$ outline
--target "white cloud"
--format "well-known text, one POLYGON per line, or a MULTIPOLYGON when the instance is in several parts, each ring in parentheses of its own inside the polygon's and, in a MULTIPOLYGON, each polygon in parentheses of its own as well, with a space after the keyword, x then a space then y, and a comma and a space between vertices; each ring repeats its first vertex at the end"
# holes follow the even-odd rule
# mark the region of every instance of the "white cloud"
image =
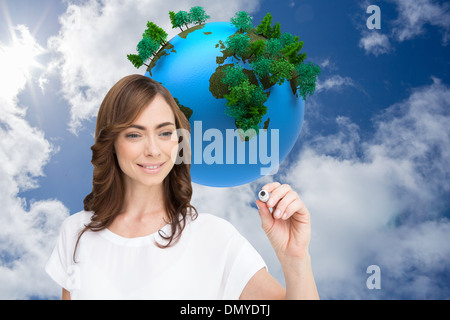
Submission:
POLYGON ((27 299, 33 297, 47 298, 60 296, 61 291, 48 276, 44 271, 44 267, 54 246, 63 219, 70 215, 67 209, 59 200, 47 200, 33 203, 28 211, 24 207, 24 200, 14 195, 7 195, 1 194, 0 199, 2 206, 2 212, 0 220, 5 230, 0 231, 0 250, 1 254, 0 275, 0 281, 2 285, 0 289, 0 298, 5 299, 27 299))
POLYGON ((316 86, 316 92, 318 93, 322 91, 326 91, 331 90, 340 91, 345 87, 356 87, 356 86, 353 80, 349 77, 343 77, 339 75, 334 75, 330 77, 324 80, 325 81, 318 80, 316 86))
POLYGON ((325 68, 329 66, 330 64, 330 60, 331 59, 327 58, 323 60, 324 61, 319 64, 321 68, 325 68))
POLYGON ((431 25, 437 27, 443 31, 443 43, 446 44, 449 39, 450 23, 449 15, 450 11, 450 4, 445 2, 441 4, 432 0, 417 0, 413 1, 407 0, 391 0, 396 4, 399 15, 397 19, 394 23, 394 30, 393 32, 399 41, 408 40, 425 32, 425 25, 431 25))
POLYGON ((427 87, 416 89, 407 100, 393 106, 378 118, 379 124, 375 142, 379 143, 372 147, 368 153, 372 158, 390 158, 401 159, 405 165, 410 164, 417 174, 416 179, 408 183, 404 182, 405 187, 427 198, 434 198, 439 190, 448 192, 450 188, 449 176, 450 160, 450 149, 446 147, 450 144, 450 116, 449 112, 450 100, 450 89, 438 79, 433 78, 433 84, 427 87), (398 114, 405 114, 400 118, 398 114))
POLYGON ((450 262, 450 243, 448 239, 450 232, 450 222, 446 219, 432 221, 424 221, 415 225, 406 225, 386 230, 374 237, 367 250, 373 257, 373 261, 377 262, 389 275, 390 282, 386 281, 384 285, 386 290, 392 290, 398 297, 410 297, 413 292, 415 299, 448 299, 448 281, 446 285, 450 262), (403 284, 398 287, 398 283, 403 284))
POLYGON ((368 32, 363 32, 363 37, 360 39, 359 46, 365 50, 368 55, 370 53, 376 56, 390 52, 392 48, 389 39, 387 35, 374 31, 368 32))
POLYGON ((49 48, 58 55, 54 62, 54 72, 60 73, 61 78, 63 95, 70 105, 71 111, 70 129, 76 133, 82 126, 82 122, 95 116, 103 98, 111 86, 121 78, 126 75, 134 73, 144 73, 144 68, 137 70, 126 60, 126 54, 135 53, 136 46, 146 26, 147 21, 152 21, 161 27, 169 33, 169 39, 177 34, 178 30, 172 29, 168 13, 169 11, 188 10, 195 5, 203 6, 211 17, 209 21, 229 21, 236 11, 244 10, 250 13, 256 9, 260 3, 256 0, 243 2, 237 0, 227 1, 226 5, 221 1, 168 1, 142 0, 122 1, 117 0, 105 2, 91 0, 76 4, 69 2, 67 11, 60 17, 61 27, 58 35, 53 37, 49 41, 49 48))
MULTIPOLYGON (((51 252, 61 221, 69 213, 62 203, 56 200, 48 200, 32 203, 27 210, 26 200, 19 197, 18 192, 37 187, 37 178, 43 175, 43 168, 48 162, 55 149, 45 138, 43 132, 35 128, 31 127, 25 119, 27 109, 19 106, 18 96, 30 79, 30 73, 19 64, 15 55, 11 53, 19 47, 23 49, 25 45, 38 51, 42 49, 31 35, 27 27, 21 26, 11 29, 15 37, 10 45, 0 44, 0 62, 2 71, 8 71, 0 73, 0 83, 7 85, 8 90, 1 90, 0 97, 0 202, 2 206, 0 213, 0 278, 0 299, 25 299, 32 296, 46 295, 52 292, 52 282, 45 273, 43 268, 48 257, 51 252), (16 29, 20 34, 15 35, 16 29)), ((28 51, 21 54, 30 55, 34 53, 28 51)))

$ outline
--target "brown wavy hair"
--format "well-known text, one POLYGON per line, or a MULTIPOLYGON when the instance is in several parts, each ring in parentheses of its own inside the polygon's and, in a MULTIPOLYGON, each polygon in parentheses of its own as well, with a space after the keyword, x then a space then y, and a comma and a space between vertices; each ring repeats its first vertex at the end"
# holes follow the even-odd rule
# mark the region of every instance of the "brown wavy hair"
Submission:
MULTIPOLYGON (((109 90, 100 107, 98 114, 95 133, 95 142, 92 147, 93 183, 92 192, 84 198, 84 210, 93 212, 90 223, 86 225, 80 232, 76 243, 73 257, 75 262, 76 250, 81 237, 86 230, 101 231, 109 226, 122 209, 125 193, 123 175, 118 163, 114 147, 114 143, 120 132, 129 127, 157 94, 161 95, 169 105, 174 113, 176 125, 177 132, 190 132, 190 125, 185 115, 180 109, 169 91, 158 82, 148 77, 140 75, 130 75, 121 79, 109 90)), ((166 248, 177 242, 185 226, 186 216, 191 213, 194 220, 198 214, 196 209, 190 203, 192 195, 192 188, 190 170, 191 151, 187 137, 179 134, 177 155, 182 157, 182 161, 177 160, 169 174, 163 181, 164 189, 164 202, 171 226, 171 234, 167 235, 160 232, 160 236, 167 241, 165 245, 157 244, 160 248, 166 248)))

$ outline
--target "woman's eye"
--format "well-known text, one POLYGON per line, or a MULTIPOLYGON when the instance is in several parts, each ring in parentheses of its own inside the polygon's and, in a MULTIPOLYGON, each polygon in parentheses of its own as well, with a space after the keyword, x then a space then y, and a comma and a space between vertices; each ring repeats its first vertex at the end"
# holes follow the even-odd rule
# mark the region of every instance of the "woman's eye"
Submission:
POLYGON ((139 138, 139 134, 133 133, 128 133, 130 134, 126 134, 126 138, 134 139, 139 138))
POLYGON ((160 134, 161 136, 168 137, 172 135, 172 132, 168 131, 170 132, 165 132, 160 134))

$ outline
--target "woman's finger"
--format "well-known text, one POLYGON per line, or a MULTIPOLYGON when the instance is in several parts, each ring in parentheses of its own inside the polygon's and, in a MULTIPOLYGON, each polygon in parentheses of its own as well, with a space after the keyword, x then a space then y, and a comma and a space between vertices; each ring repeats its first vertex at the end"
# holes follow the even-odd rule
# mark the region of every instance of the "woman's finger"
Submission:
POLYGON ((277 204, 274 212, 273 213, 274 218, 279 219, 284 217, 287 209, 289 205, 297 199, 298 199, 298 196, 296 192, 292 190, 290 190, 281 198, 277 204))
POLYGON ((266 191, 268 192, 272 192, 273 190, 281 185, 279 182, 271 182, 273 183, 269 183, 263 186, 261 189, 266 191))
POLYGON ((298 197, 297 198, 297 199, 291 203, 289 205, 286 209, 282 219, 286 220, 288 219, 296 213, 300 214, 298 216, 303 223, 305 223, 309 222, 310 216, 308 209, 307 209, 302 200, 298 197))
POLYGON ((288 184, 284 184, 274 188, 271 192, 271 194, 267 203, 268 207, 275 207, 282 197, 283 198, 289 191, 293 190, 291 188, 288 184))

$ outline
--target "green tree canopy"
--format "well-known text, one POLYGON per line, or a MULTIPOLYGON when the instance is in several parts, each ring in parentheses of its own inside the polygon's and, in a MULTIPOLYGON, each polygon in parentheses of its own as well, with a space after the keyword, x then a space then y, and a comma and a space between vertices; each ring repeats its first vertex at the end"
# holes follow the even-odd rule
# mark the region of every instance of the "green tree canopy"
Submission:
POLYGON ((299 53, 303 46, 303 41, 298 41, 300 42, 294 42, 286 46, 282 51, 289 62, 295 65, 300 65, 306 57, 306 53, 299 53))
POLYGON ((260 79, 264 78, 265 76, 269 75, 270 71, 271 64, 271 60, 263 56, 261 56, 256 59, 250 63, 252 69, 260 79))
POLYGON ((292 34, 288 33, 283 33, 282 35, 281 33, 280 40, 281 42, 283 47, 287 47, 286 46, 298 41, 298 36, 294 37, 292 34))
POLYGON ((271 38, 266 41, 266 43, 264 53, 268 58, 273 59, 278 59, 282 57, 282 48, 283 50, 282 44, 280 39, 275 38, 271 38))
POLYGON ((243 11, 240 11, 234 14, 236 15, 230 19, 231 23, 241 32, 245 32, 254 28, 253 23, 252 24, 253 19, 247 12, 243 11))
POLYGON ((128 54, 127 57, 128 60, 132 63, 134 67, 138 69, 139 68, 144 64, 142 60, 139 55, 133 54, 128 54))
POLYGON ((264 52, 266 44, 264 40, 262 39, 258 39, 260 40, 255 41, 250 44, 249 50, 249 54, 250 58, 252 56, 258 57, 261 56, 264 52))
POLYGON ((206 22, 210 17, 211 16, 207 15, 203 7, 199 6, 196 6, 191 8, 189 13, 191 22, 201 25, 201 24, 206 22))
POLYGON ((250 39, 247 35, 241 34, 237 34, 232 37, 228 37, 226 41, 225 42, 226 50, 227 50, 240 57, 243 57, 246 53, 247 52, 250 45, 250 39))
POLYGON ((246 75, 244 74, 243 69, 241 66, 237 65, 232 65, 234 66, 227 66, 224 70, 225 76, 222 78, 222 82, 226 84, 231 87, 236 86, 243 82, 244 80, 248 79, 246 75))
POLYGON ((273 60, 270 67, 270 72, 272 76, 271 79, 273 82, 277 82, 280 86, 285 80, 289 80, 292 79, 294 70, 295 70, 295 66, 289 62, 284 59, 280 59, 278 60, 273 60))
POLYGON ((177 27, 182 27, 180 26, 185 25, 187 29, 189 24, 192 22, 189 13, 185 11, 179 11, 175 14, 174 18, 174 22, 177 27))
POLYGON ((175 12, 173 11, 169 11, 169 15, 170 21, 172 25, 172 28, 176 28, 179 27, 174 25, 175 23, 175 12))
POLYGON ((279 22, 277 22, 274 26, 270 35, 271 38, 280 38, 281 36, 281 26, 279 22))
POLYGON ((168 35, 163 29, 152 22, 147 22, 147 28, 143 34, 143 38, 149 38, 154 40, 158 42, 162 45, 165 45, 167 40, 168 35))
POLYGON ((233 118, 238 121, 238 119, 242 119, 246 117, 247 111, 245 105, 241 104, 237 104, 237 100, 235 105, 230 103, 232 102, 228 101, 226 105, 226 107, 225 114, 233 118))
POLYGON ((260 24, 257 27, 256 31, 257 33, 262 35, 267 38, 270 38, 272 30, 272 17, 270 12, 268 12, 264 17, 260 24))
POLYGON ((230 94, 224 96, 228 101, 226 105, 228 107, 226 113, 230 116, 234 116, 238 127, 244 130, 253 129, 257 132, 260 121, 267 111, 267 107, 263 105, 263 104, 268 98, 261 87, 250 83, 250 82, 247 78, 238 85, 231 88, 230 94))
POLYGON ((156 41, 150 38, 144 38, 137 44, 137 49, 139 56, 143 62, 147 61, 151 56, 156 54, 160 46, 159 42, 156 41))
POLYGON ((174 11, 169 11, 169 15, 172 26, 173 29, 178 28, 180 28, 181 31, 183 31, 181 27, 184 24, 180 24, 180 22, 176 19, 176 15, 174 11))
POLYGON ((317 78, 320 74, 321 70, 319 66, 311 62, 304 64, 302 64, 296 67, 296 70, 298 74, 298 81, 299 87, 297 88, 305 101, 308 95, 312 95, 315 91, 317 78))
MULTIPOLYGON (((254 106, 258 108, 258 113, 254 113, 255 109, 253 109, 253 115, 257 115, 262 117, 266 112, 267 111, 266 107, 262 108, 263 104, 268 100, 268 95, 266 94, 261 86, 255 86, 254 90, 252 92, 251 96, 250 105, 254 106)), ((249 110, 249 113, 252 114, 252 110, 249 110)))

